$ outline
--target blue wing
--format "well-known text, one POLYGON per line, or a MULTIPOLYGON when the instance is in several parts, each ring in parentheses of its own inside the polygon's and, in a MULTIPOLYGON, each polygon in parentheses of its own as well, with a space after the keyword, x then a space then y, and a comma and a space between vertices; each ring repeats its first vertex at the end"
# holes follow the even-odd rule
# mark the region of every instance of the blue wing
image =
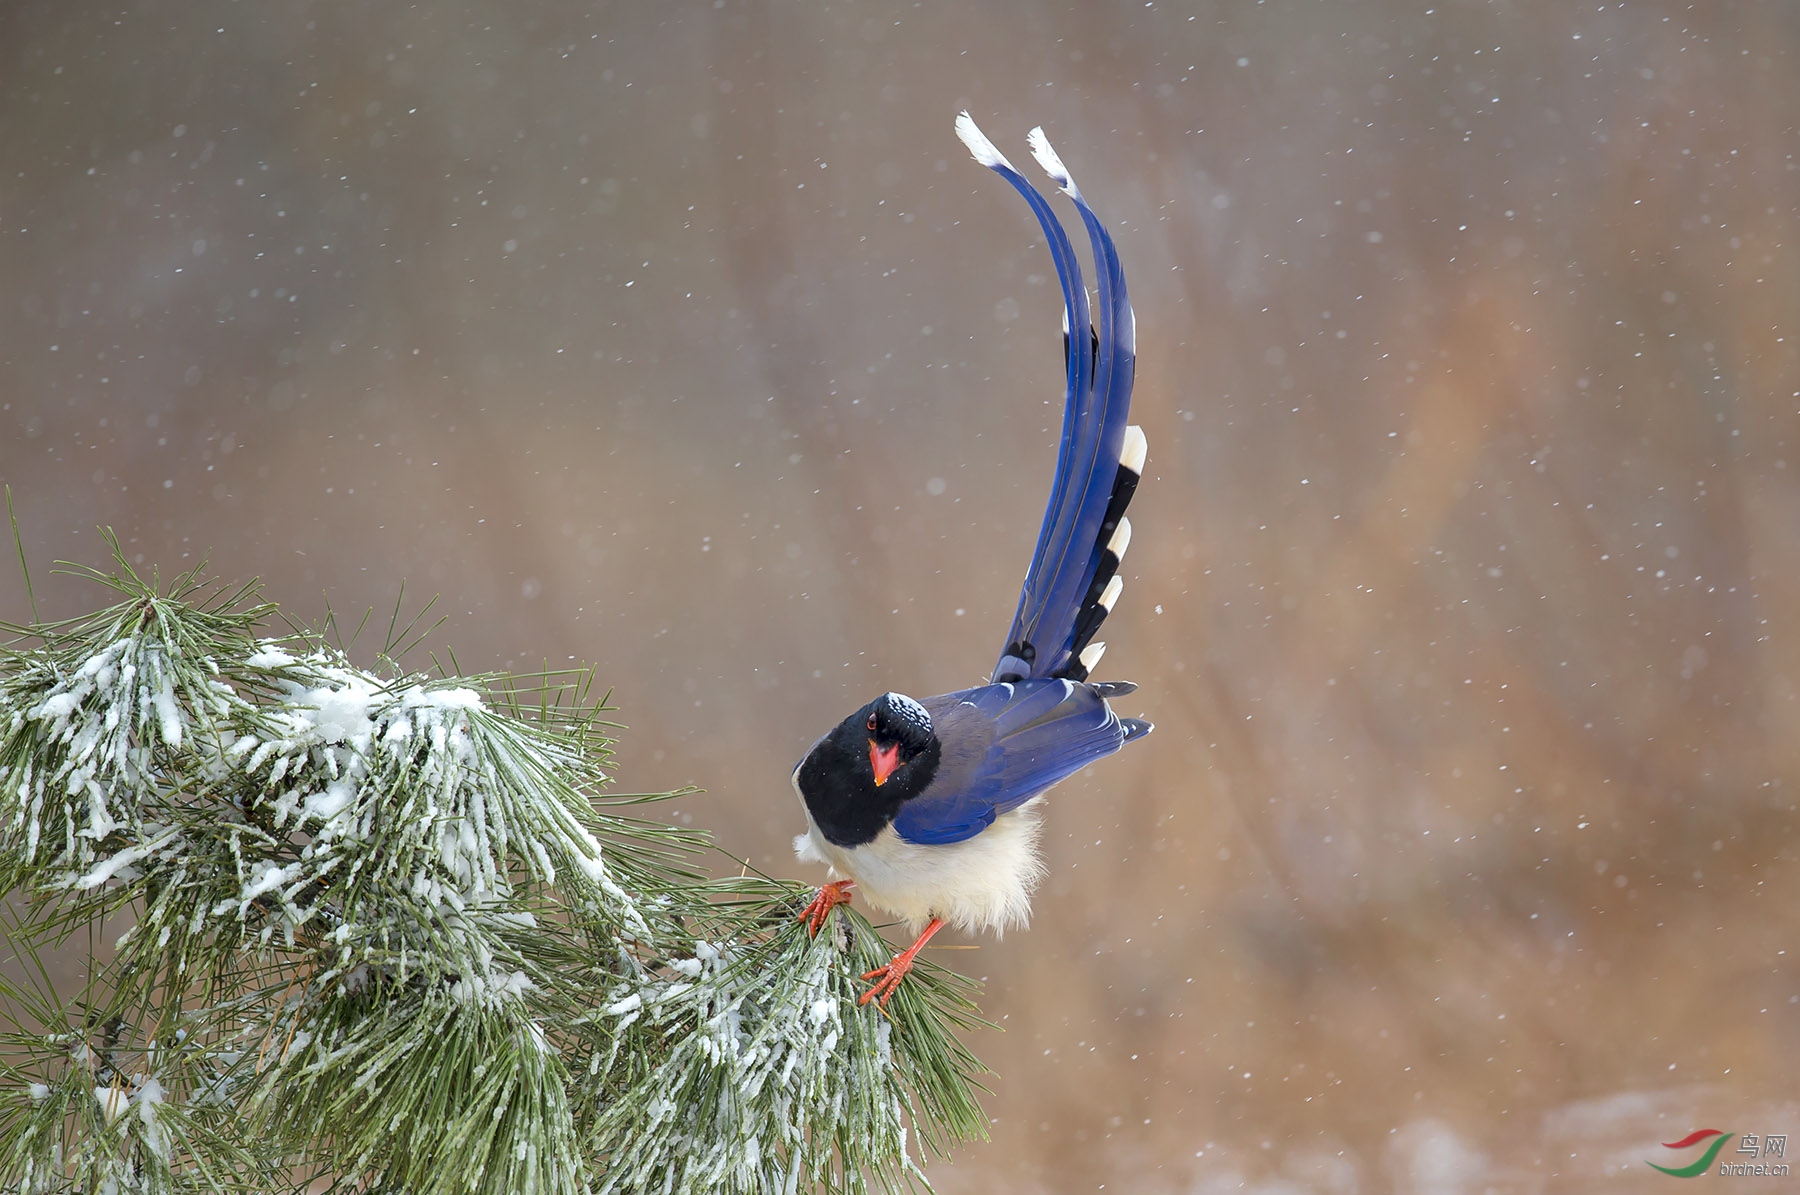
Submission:
POLYGON ((1130 535, 1122 517, 1143 463, 1142 433, 1128 439, 1127 422, 1135 369, 1135 321, 1114 243, 1039 129, 1029 138, 1034 157, 1077 207, 1087 231, 1095 259, 1098 290, 1097 323, 1090 325, 1087 291, 1070 241, 1047 202, 963 113, 956 130, 978 161, 999 173, 1027 200, 1045 232, 1064 295, 1067 362, 1065 413, 1056 472, 1040 535, 1005 647, 992 678, 997 681, 1064 676, 1082 680, 1098 657, 1083 652, 1118 593, 1108 587, 1130 535))
POLYGON ((1125 741, 1149 730, 1148 724, 1121 720, 1111 711, 1100 687, 1059 679, 1040 679, 984 686, 926 700, 943 752, 939 771, 925 791, 903 805, 892 823, 900 838, 916 844, 939 845, 963 841, 983 831, 997 816, 1019 806, 1085 766, 1119 750, 1125 741))

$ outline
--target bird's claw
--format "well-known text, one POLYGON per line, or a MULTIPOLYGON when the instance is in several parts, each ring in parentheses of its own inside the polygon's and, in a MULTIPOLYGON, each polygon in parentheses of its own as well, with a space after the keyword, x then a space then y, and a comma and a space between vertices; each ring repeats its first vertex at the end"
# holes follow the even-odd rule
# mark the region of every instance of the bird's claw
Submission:
POLYGON ((883 1010, 889 999, 912 968, 914 963, 912 952, 908 951, 896 956, 890 963, 862 975, 863 980, 879 979, 874 985, 861 995, 858 1001, 859 1008, 875 999, 883 1010))
POLYGON ((876 983, 858 999, 859 1008, 873 1000, 879 1000, 879 1006, 884 1010, 888 1000, 904 978, 913 968, 916 957, 926 944, 944 925, 943 919, 934 917, 911 946, 897 955, 886 965, 861 975, 864 980, 876 979, 876 983))
POLYGON ((816 937, 833 908, 840 904, 850 904, 851 898, 848 893, 854 881, 842 880, 825 884, 818 891, 812 900, 800 913, 797 919, 808 925, 811 936, 816 937))

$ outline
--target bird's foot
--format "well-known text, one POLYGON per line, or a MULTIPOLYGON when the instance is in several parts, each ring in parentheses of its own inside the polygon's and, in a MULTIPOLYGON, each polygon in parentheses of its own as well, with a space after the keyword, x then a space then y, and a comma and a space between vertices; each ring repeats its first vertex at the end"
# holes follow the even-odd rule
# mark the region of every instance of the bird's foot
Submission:
POLYGON ((859 1006, 865 1005, 872 1000, 877 1000, 879 1007, 884 1009, 890 997, 913 967, 918 953, 926 943, 944 924, 941 919, 933 918, 921 935, 911 946, 897 955, 886 965, 861 975, 864 980, 878 981, 858 999, 859 1006))
POLYGON ((850 903, 849 889, 854 885, 852 880, 840 880, 823 885, 812 900, 798 916, 798 920, 808 925, 811 936, 815 937, 822 928, 831 910, 837 905, 850 903))
POLYGON ((890 963, 862 975, 862 980, 879 979, 875 984, 861 995, 858 1001, 859 1006, 865 1005, 872 1000, 878 1000, 880 1007, 885 1009, 886 1004, 903 979, 910 971, 914 962, 913 952, 909 950, 896 956, 890 963))

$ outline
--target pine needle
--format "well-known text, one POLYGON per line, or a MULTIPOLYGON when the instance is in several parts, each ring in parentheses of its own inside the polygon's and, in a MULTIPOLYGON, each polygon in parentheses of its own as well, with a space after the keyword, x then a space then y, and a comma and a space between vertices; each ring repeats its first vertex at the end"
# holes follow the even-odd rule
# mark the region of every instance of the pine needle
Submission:
POLYGON ((4 490, 15 550, 18 557, 23 581, 25 585, 34 623, 41 621, 35 599, 29 568, 10 487, 6 486, 4 490))
POLYGON ((611 791, 612 696, 586 667, 464 677, 450 652, 427 674, 400 669, 431 603, 402 628, 398 599, 376 670, 351 665, 334 611, 314 629, 290 623, 250 585, 221 585, 196 566, 169 581, 139 576, 109 532, 113 571, 62 565, 118 596, 116 604, 58 623, 4 624, 16 642, 0 649, 0 876, 8 896, 0 937, 23 971, 0 982, 0 1186, 6 1189, 237 1192, 316 1189, 419 1192, 890 1191, 924 1186, 922 1161, 986 1132, 976 1093, 983 1069, 961 1040, 980 1026, 971 981, 923 961, 884 1010, 857 1006, 861 973, 885 962, 891 949, 858 913, 841 909, 816 940, 794 919, 807 891, 741 866, 712 879, 707 835, 638 816, 640 806, 693 794, 611 791), (56 991, 47 958, 84 951, 81 990, 56 991), (106 919, 128 928, 111 944, 99 936, 106 919))

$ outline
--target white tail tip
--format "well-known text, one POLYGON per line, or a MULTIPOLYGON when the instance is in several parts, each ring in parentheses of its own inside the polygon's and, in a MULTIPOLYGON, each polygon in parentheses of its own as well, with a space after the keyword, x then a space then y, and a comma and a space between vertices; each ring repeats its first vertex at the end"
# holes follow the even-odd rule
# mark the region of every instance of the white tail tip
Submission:
POLYGON ((1078 191, 1068 170, 1040 127, 1032 128, 1028 136, 1028 144, 1034 158, 1055 183, 1072 197, 1077 195, 1078 191))
POLYGON ((1147 438, 1139 425, 1129 425, 1126 430, 1121 453, 1121 465, 1132 472, 1141 475, 1147 456, 1147 438))
POLYGON ((1013 169, 1012 165, 979 128, 969 113, 965 110, 955 120, 955 132, 979 163, 990 168, 1002 167, 1013 169))
POLYGON ((1095 670, 1106 650, 1106 642, 1093 642, 1083 649, 1078 658, 1083 668, 1091 674, 1095 670))
POLYGON ((1105 549, 1113 554, 1116 559, 1122 560, 1131 541, 1131 526, 1128 518, 1121 516, 1118 524, 1105 549))
POLYGON ((1115 575, 1104 588, 1098 600, 1099 605, 1110 613, 1122 591, 1123 585, 1122 577, 1115 575))

